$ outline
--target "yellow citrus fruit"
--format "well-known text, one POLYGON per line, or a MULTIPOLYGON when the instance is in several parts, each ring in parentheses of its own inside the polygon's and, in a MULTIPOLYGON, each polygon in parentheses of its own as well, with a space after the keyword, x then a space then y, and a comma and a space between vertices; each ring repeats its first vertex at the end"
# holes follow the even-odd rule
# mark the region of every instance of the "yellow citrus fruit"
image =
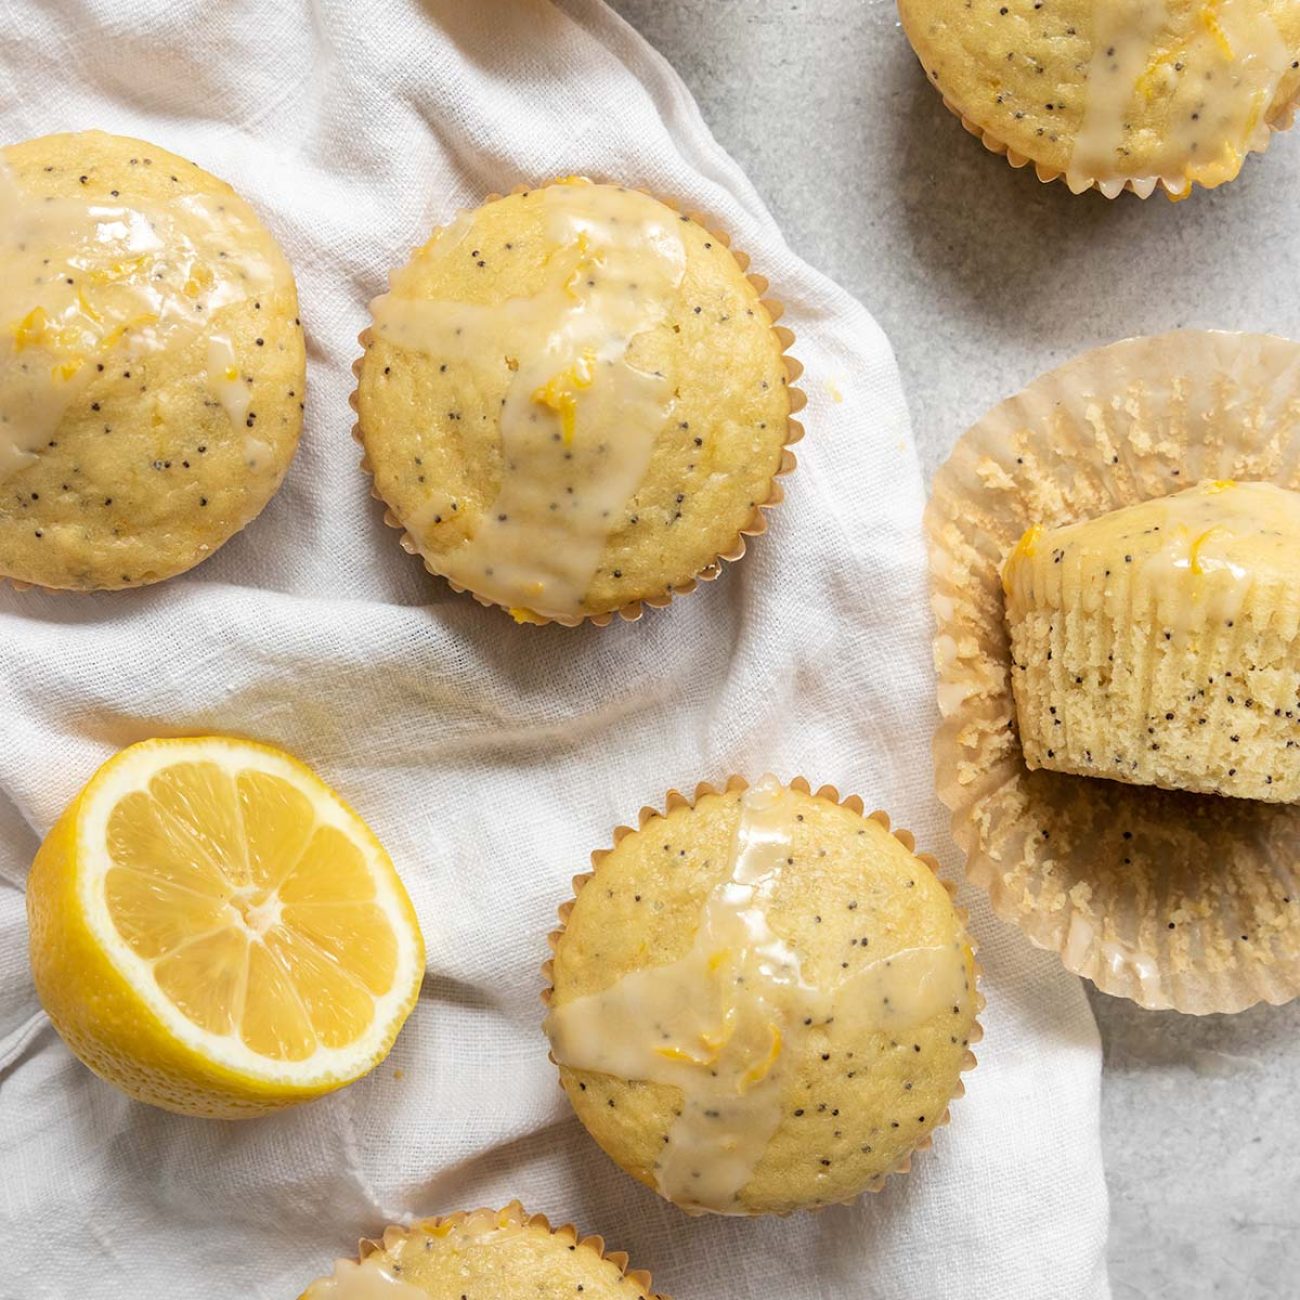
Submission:
POLYGON ((142 1101, 187 1114, 231 1118, 262 1114, 337 1089, 369 1071, 386 1055, 416 1000, 424 966, 423 942, 411 903, 388 856, 366 825, 307 767, 279 750, 240 739, 209 737, 149 740, 122 750, 99 770, 41 844, 27 889, 31 961, 40 1000, 69 1047, 96 1073, 142 1101))

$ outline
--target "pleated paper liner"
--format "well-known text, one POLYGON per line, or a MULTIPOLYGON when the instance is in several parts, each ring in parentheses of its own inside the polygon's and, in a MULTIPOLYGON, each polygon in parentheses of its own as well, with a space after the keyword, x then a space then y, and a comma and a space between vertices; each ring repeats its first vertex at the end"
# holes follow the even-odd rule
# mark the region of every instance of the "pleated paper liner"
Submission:
MULTIPOLYGON (((612 847, 591 852, 592 870, 572 878, 573 896, 557 908, 559 926, 547 936, 551 954, 540 970, 545 981, 540 1000, 549 1008, 553 994, 554 957, 579 893, 599 873, 601 863, 626 837, 644 829, 653 820, 685 807, 693 807, 706 796, 745 791, 752 784, 743 776, 731 775, 721 784, 699 783, 690 797, 674 789, 667 792, 662 810, 648 805, 639 811, 637 826, 619 825, 612 834, 612 847)), ((857 795, 841 796, 837 788, 828 784, 814 790, 807 778, 797 776, 788 783, 789 788, 838 805, 879 824, 933 873, 950 898, 955 898, 957 885, 941 877, 939 863, 932 855, 916 852, 914 835, 905 829, 892 829, 890 817, 882 810, 866 814, 864 801, 857 795)), ((840 1204, 852 1204, 862 1195, 881 1191, 891 1175, 909 1174, 915 1153, 932 1148, 935 1132, 950 1123, 950 1106, 946 1106, 936 1123, 899 1163, 840 1204)), ((955 907, 955 913, 976 959, 974 963, 976 1015, 983 1011, 987 1001, 977 987, 982 973, 977 957, 979 945, 967 928, 969 917, 965 908, 955 907)), ((975 1069, 978 1060, 968 1046, 962 1060, 961 1073, 975 1069)), ((984 1030, 977 1018, 972 1024, 968 1042, 972 1045, 981 1042, 984 1030)), ((959 1076, 948 1103, 965 1095, 965 1083, 959 1076)), ((547 1056, 559 1069, 553 1054, 547 1056)), ((805 1207, 816 1211, 826 1206, 805 1207)))
MULTIPOLYGON (((1022 169, 1031 164, 1039 181, 1047 185, 1059 181, 1065 183, 1072 192, 1078 194, 1094 189, 1112 201, 1125 191, 1135 194, 1145 200, 1161 188, 1171 200, 1188 198, 1198 184, 1185 176, 1099 179, 1091 176, 1079 176, 1034 160, 1006 143, 993 132, 969 118, 959 106, 944 96, 943 105, 959 119, 963 127, 982 142, 987 150, 1004 158, 1013 169, 1022 169)), ((1294 99, 1278 107, 1268 120, 1269 133, 1261 147, 1249 151, 1242 159, 1243 166, 1249 155, 1265 153, 1275 134, 1288 130, 1293 124, 1300 102, 1294 99)))
MULTIPOLYGON (((787 433, 781 458, 773 475, 768 498, 756 504, 752 514, 729 545, 724 548, 689 581, 668 587, 664 592, 628 602, 617 609, 562 618, 538 617, 528 620, 542 626, 553 622, 570 628, 587 622, 599 627, 608 626, 615 616, 628 623, 639 619, 646 608, 666 608, 674 598, 692 593, 700 583, 712 581, 721 575, 724 563, 737 561, 747 553, 748 539, 766 533, 769 513, 785 499, 780 480, 798 467, 793 447, 804 437, 804 426, 793 417, 807 405, 807 395, 793 384, 803 374, 804 366, 789 353, 796 340, 793 331, 777 323, 785 312, 782 302, 768 295, 769 281, 758 273, 745 275, 757 292, 782 347, 789 403, 787 433)), ((384 523, 401 533, 400 544, 407 553, 420 558, 426 570, 460 594, 468 590, 442 573, 422 553, 418 542, 373 483, 373 471, 365 445, 364 435, 359 420, 353 427, 353 437, 364 449, 360 467, 372 477, 372 496, 385 505, 384 523)), ((731 236, 707 215, 686 211, 673 200, 631 186, 706 229, 718 243, 729 250, 743 273, 748 271, 751 259, 743 252, 731 247, 731 236)), ((374 338, 369 326, 358 336, 364 355, 353 364, 353 372, 359 384, 364 357, 374 338)), ((485 607, 506 608, 473 590, 468 593, 485 607)), ((530 191, 538 186, 522 183, 512 188, 511 195, 530 191)), ((354 388, 349 400, 355 414, 359 411, 358 388, 354 388)), ((492 203, 504 196, 494 193, 484 197, 482 204, 492 203)), ((476 209, 467 207, 460 215, 476 209)))
MULTIPOLYGON (((518 1201, 513 1201, 502 1210, 482 1209, 419 1221, 410 1227, 389 1226, 380 1239, 364 1239, 359 1243, 357 1262, 363 1262, 372 1255, 397 1248, 403 1240, 422 1231, 442 1235, 455 1231, 471 1235, 491 1232, 502 1228, 537 1229, 558 1239, 569 1248, 611 1264, 628 1283, 642 1292, 645 1300, 669 1300, 669 1297, 653 1292, 651 1274, 644 1270, 630 1269, 627 1255, 620 1251, 606 1251, 604 1240, 598 1236, 582 1236, 571 1223, 553 1229, 545 1215, 529 1215, 518 1201)), ((314 1300, 313 1293, 320 1284, 332 1279, 321 1279, 309 1287, 298 1300, 314 1300)), ((322 1300, 333 1291, 327 1287, 320 1295, 322 1300)), ((337 1269, 332 1278, 342 1281, 337 1269)))
POLYGON ((1300 490, 1300 344, 1271 336, 1191 331, 1121 342, 1074 359, 994 409, 963 436, 937 476, 925 518, 932 574, 941 721, 934 745, 939 796, 952 811, 952 833, 967 855, 967 875, 988 892, 996 911, 1105 992, 1151 1007, 1198 1013, 1238 1011, 1258 1002, 1283 1003, 1300 993, 1300 807, 1184 793, 1025 768, 1017 736, 1000 570, 1003 559, 1031 523, 1059 526, 1215 479, 1261 480, 1300 490))

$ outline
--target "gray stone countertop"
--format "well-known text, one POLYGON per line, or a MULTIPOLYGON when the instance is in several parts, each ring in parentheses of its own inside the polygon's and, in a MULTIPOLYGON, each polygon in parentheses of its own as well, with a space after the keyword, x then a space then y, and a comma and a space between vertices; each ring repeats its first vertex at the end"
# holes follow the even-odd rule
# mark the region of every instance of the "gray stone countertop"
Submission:
MULTIPOLYGON (((1232 185, 1181 204, 1073 195, 1011 169, 965 133, 926 83, 897 23, 893 0, 612 0, 614 7, 663 53, 689 84, 716 136, 748 172, 796 251, 863 300, 888 333, 899 359, 926 475, 932 474, 960 433, 994 403, 1077 352, 1127 336, 1189 326, 1258 330, 1300 337, 1300 130, 1281 138, 1232 185)), ((1090 990, 1104 1045, 1103 1142, 1112 1202, 1111 1267, 1115 1300, 1297 1300, 1300 1284, 1300 1003, 1202 1019, 1146 1011, 1090 990)))

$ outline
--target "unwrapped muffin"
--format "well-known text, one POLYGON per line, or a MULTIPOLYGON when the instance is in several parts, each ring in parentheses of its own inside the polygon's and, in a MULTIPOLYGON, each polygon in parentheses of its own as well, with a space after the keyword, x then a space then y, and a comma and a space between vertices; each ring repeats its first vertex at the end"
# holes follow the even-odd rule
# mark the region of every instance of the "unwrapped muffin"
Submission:
POLYGON ((375 302, 356 394, 358 429, 377 494, 429 569, 524 622, 576 623, 666 602, 744 551, 744 536, 763 530, 762 508, 780 499, 774 478, 794 464, 785 446, 800 433, 788 417, 803 400, 786 387, 798 368, 782 354, 792 335, 772 325, 777 310, 720 235, 641 192, 574 179, 489 201, 433 234, 375 302))
POLYGON ((293 274, 271 235, 231 186, 152 144, 93 131, 32 140, 0 150, 0 577, 45 588, 87 590, 137 586, 178 574, 204 559, 256 516, 278 487, 296 450, 302 419, 305 353, 293 274))
MULTIPOLYGON (((1235 1012, 1263 1001, 1279 1005, 1300 993, 1300 893, 1294 888, 1300 805, 1097 779, 1027 765, 1017 717, 1016 679, 1054 667, 1057 649, 1038 642, 1035 663, 1012 645, 1003 569, 1018 545, 1052 562, 1051 535, 1127 508, 1172 500, 1190 484, 1262 483, 1300 493, 1300 344, 1274 336, 1181 330, 1165 335, 1125 340, 1075 357, 996 406, 961 437, 936 476, 926 514, 941 721, 934 742, 937 793, 952 812, 953 836, 966 854, 967 878, 987 891, 995 911, 1108 994, 1192 1014, 1235 1012)), ((1061 687, 1083 693, 1090 663, 1110 667, 1109 650, 1083 660, 1061 687)), ((1055 728, 1052 700, 1042 699, 1025 718, 1025 730, 1055 728)), ((1251 718, 1260 700, 1226 690, 1220 704, 1251 718)), ((1091 615, 1073 615, 1082 635, 1108 609, 1092 586, 1091 615)), ((1191 547, 1178 546, 1172 568, 1193 578, 1191 547)), ((1192 701, 1183 700, 1159 713, 1158 722, 1178 724, 1192 701)), ((1200 542, 1201 570, 1214 564, 1217 534, 1200 542)), ((1155 630, 1157 656, 1180 635, 1172 625, 1155 630)), ((1036 595, 1029 618, 1047 611, 1051 601, 1036 595)), ((1229 731, 1226 745, 1239 749, 1248 733, 1229 731)), ((1137 648, 1147 630, 1142 622, 1128 639, 1137 648)), ((1030 739, 1040 755, 1057 745, 1030 739)), ((1203 645, 1218 654, 1214 636, 1203 645)))
POLYGON ((652 1294, 649 1274, 629 1269, 626 1254, 605 1252, 600 1237, 581 1238, 570 1225, 553 1230, 543 1215, 527 1215, 516 1201, 500 1211, 479 1210, 387 1229, 381 1241, 363 1241, 359 1261, 338 1261, 332 1274, 313 1283, 299 1300, 515 1300, 570 1300, 579 1293, 587 1300, 667 1300, 652 1294))
POLYGON ((1210 188, 1235 178, 1248 154, 1266 149, 1272 132, 1290 124, 1300 86, 1300 0, 911 0, 899 0, 903 25, 933 85, 972 131, 1017 166, 1032 162, 1043 181, 1063 177, 1075 193, 1095 187, 1112 198, 1128 187, 1146 198, 1160 185, 1174 198, 1188 194, 1195 183, 1210 188))
POLYGON ((546 1029, 565 1089, 582 1123, 617 1164, 687 1211, 748 1215, 844 1202, 881 1185, 945 1120, 978 1033, 974 954, 947 891, 905 832, 892 836, 882 815, 864 818, 856 798, 841 804, 833 788, 813 793, 802 780, 787 788, 769 776, 751 788, 734 778, 722 792, 701 786, 694 803, 672 794, 665 814, 646 812, 638 831, 622 832, 562 915, 564 929, 555 935, 546 1029))
POLYGON ((1130 782, 1286 803, 1300 799, 1300 494, 1268 483, 1213 482, 1055 530, 1029 529, 1003 567, 1013 658, 1012 680, 1021 739, 1027 765, 1130 782))

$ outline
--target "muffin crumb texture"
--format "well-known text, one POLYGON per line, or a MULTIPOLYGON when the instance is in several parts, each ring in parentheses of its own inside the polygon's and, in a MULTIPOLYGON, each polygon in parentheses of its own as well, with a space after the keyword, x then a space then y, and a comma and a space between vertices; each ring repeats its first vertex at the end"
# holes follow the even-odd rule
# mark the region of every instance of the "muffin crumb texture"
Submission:
POLYGON ((1282 803, 1300 801, 1300 494, 1266 483, 1214 482, 1052 531, 1030 528, 1007 560, 1004 573, 1012 652, 1012 678, 1021 741, 1028 766, 1135 783, 1282 803))
POLYGON ((576 1294, 594 1300, 667 1300, 652 1293, 650 1275, 627 1268, 627 1257, 620 1253, 605 1254, 601 1238, 580 1238, 571 1226, 553 1230, 542 1215, 529 1216, 516 1201, 501 1211, 482 1210, 419 1222, 408 1228, 389 1227, 381 1241, 363 1243, 361 1261, 338 1261, 333 1274, 312 1284, 299 1300, 474 1300, 503 1300, 507 1297, 534 1297, 538 1300, 571 1300, 576 1294))
POLYGON ((642 603, 663 603, 743 550, 743 533, 762 530, 761 508, 775 499, 773 479, 786 465, 792 399, 783 336, 742 265, 718 235, 643 193, 574 179, 488 202, 437 232, 392 279, 390 291, 375 301, 357 396, 359 431, 378 494, 430 570, 526 622, 577 622, 642 603))
POLYGON ((142 141, 89 132, 32 140, 0 150, 0 574, 27 585, 84 590, 137 586, 179 573, 206 557, 254 517, 276 491, 296 448, 302 420, 305 357, 293 273, 255 213, 230 187, 190 163, 142 141))
POLYGON ((1014 166, 1034 162, 1042 180, 1063 177, 1076 193, 1095 186, 1112 198, 1128 187, 1146 197, 1161 184, 1173 198, 1187 195, 1195 183, 1210 188, 1234 179, 1248 154, 1266 149, 1272 131, 1289 125, 1300 86, 1300 2, 1296 0, 1038 0, 900 0, 903 24, 930 80, 972 129, 1006 152, 1014 166))
POLYGON ((901 1168, 946 1116, 978 1035, 974 959, 959 916, 928 862, 911 852, 911 836, 892 836, 880 815, 864 819, 858 800, 840 804, 830 788, 813 795, 803 781, 786 788, 770 777, 747 789, 735 781, 722 794, 703 787, 694 806, 677 796, 598 861, 556 935, 546 1026, 565 1089, 585 1127, 620 1166, 689 1212, 783 1213, 852 1199, 901 1168))

